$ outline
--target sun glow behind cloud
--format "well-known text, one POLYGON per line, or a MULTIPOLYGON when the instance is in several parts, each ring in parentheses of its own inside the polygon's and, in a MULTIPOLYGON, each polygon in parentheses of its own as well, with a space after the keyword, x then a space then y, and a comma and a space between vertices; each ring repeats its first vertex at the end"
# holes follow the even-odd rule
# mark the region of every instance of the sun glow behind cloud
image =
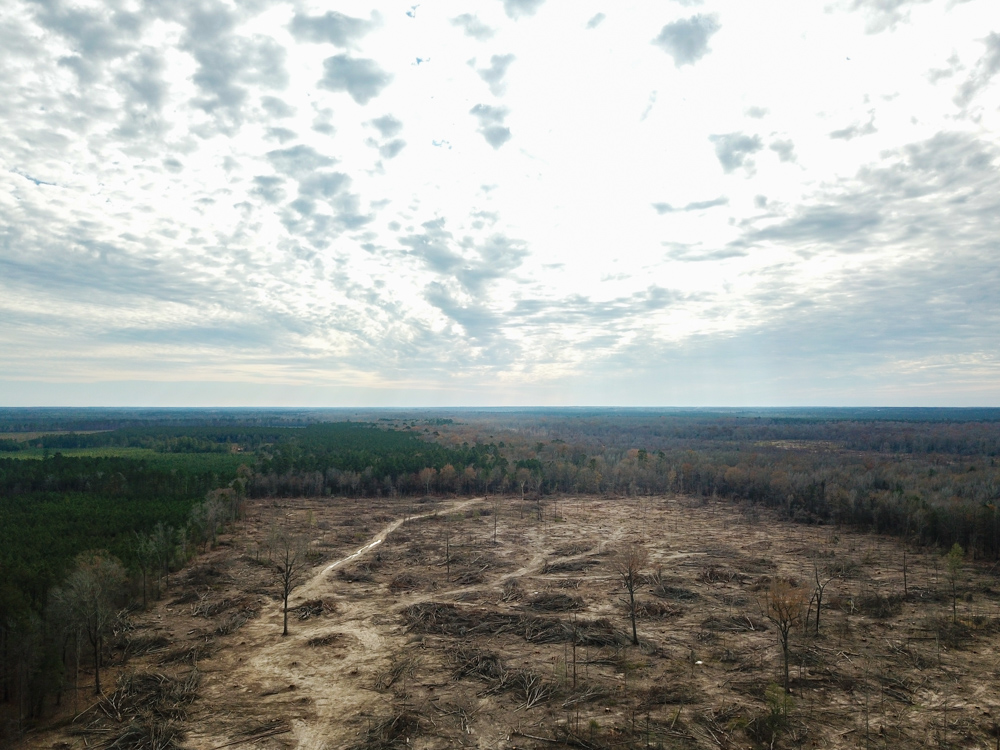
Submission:
POLYGON ((195 3, 15 3, 0 24, 0 316, 0 403, 371 403, 680 403, 999 403, 997 259, 1000 44, 989 2, 845 2, 829 5, 737 2, 606 4, 498 0, 469 9, 460 3, 319 5, 264 1, 247 10, 216 0, 195 3))

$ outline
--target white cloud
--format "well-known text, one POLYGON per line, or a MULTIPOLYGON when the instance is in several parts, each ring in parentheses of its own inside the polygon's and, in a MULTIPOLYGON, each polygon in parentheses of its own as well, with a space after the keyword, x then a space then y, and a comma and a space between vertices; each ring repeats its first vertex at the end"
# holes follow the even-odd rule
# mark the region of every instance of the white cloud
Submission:
POLYGON ((695 63, 708 53, 708 41, 721 27, 716 16, 699 14, 689 18, 672 22, 665 25, 653 42, 674 58, 675 65, 679 67, 695 63))
POLYGON ((421 6, 412 15, 353 0, 336 9, 268 0, 236 6, 218 0, 126 6, 81 0, 12 1, 0 21, 0 325, 0 400, 113 398, 175 402, 230 398, 360 399, 369 403, 567 403, 745 403, 955 400, 1000 404, 1000 301, 994 254, 1000 211, 1000 68, 994 7, 989 0, 846 0, 830 5, 715 1, 609 5, 506 0, 469 8, 453 0, 421 6))

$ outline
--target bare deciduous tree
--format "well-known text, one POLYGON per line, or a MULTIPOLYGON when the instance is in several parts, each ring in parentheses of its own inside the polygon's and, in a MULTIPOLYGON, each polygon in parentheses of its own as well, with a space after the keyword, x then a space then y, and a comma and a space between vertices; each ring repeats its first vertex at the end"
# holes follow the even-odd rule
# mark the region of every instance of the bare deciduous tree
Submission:
POLYGON ((611 563, 616 575, 625 589, 628 596, 627 600, 622 600, 628 608, 631 624, 633 645, 638 645, 636 622, 636 606, 635 593, 641 582, 641 573, 648 561, 648 550, 639 543, 632 543, 617 550, 612 554, 611 563))
MULTIPOLYGON (((821 581, 818 566, 814 564, 814 568, 815 590, 813 596, 816 603, 815 635, 819 636, 821 607, 826 586, 833 580, 833 576, 821 581)), ((807 615, 806 630, 808 630, 808 613, 807 615)))
POLYGON ((789 652, 790 632, 793 627, 801 623, 803 609, 805 602, 805 590, 794 586, 787 579, 775 578, 765 595, 764 602, 760 604, 762 612, 777 628, 779 641, 783 655, 784 677, 784 689, 786 694, 790 693, 789 684, 789 652))
POLYGON ((496 545, 497 541, 497 527, 500 514, 502 507, 502 498, 498 495, 494 497, 492 502, 493 524, 493 545, 496 545))
POLYGON ((269 544, 275 571, 281 589, 283 605, 283 636, 288 636, 288 602, 291 591, 301 582, 308 564, 307 558, 308 548, 308 542, 304 538, 293 533, 286 529, 277 529, 272 532, 269 544))
POLYGON ((961 574, 964 556, 965 552, 962 546, 956 542, 946 556, 946 568, 952 596, 953 624, 957 622, 957 595, 958 585, 961 574))

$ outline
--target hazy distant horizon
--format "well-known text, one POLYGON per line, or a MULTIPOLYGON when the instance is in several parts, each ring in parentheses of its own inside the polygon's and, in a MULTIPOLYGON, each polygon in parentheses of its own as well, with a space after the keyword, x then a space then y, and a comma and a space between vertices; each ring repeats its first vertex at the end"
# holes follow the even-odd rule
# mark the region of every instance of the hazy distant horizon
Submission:
POLYGON ((492 415, 573 417, 594 415, 604 417, 652 417, 715 416, 741 418, 778 417, 873 421, 1000 421, 1000 407, 977 407, 791 406, 691 406, 567 406, 519 405, 515 406, 383 407, 316 407, 290 406, 278 407, 256 406, 252 407, 184 406, 162 407, 50 406, 0 407, 0 432, 4 432, 4 426, 17 419, 53 419, 61 421, 76 419, 117 419, 139 421, 173 418, 196 422, 202 415, 235 419, 274 416, 308 422, 385 420, 406 420, 433 417, 471 417, 492 415))

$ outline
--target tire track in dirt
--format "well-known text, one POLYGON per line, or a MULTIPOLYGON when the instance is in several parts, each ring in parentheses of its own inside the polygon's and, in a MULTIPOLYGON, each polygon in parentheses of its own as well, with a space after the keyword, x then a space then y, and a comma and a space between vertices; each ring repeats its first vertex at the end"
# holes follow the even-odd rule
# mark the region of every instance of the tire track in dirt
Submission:
MULTIPOLYGON (((188 743, 198 750, 211 750, 232 741, 234 731, 245 729, 245 723, 278 715, 288 719, 291 731, 281 739, 302 750, 320 750, 343 745, 344 717, 356 716, 378 704, 382 697, 368 689, 370 679, 387 659, 404 636, 400 627, 378 622, 388 609, 381 603, 367 599, 338 601, 339 612, 328 616, 293 622, 289 637, 281 637, 282 603, 271 605, 234 635, 240 646, 228 649, 204 663, 203 700, 209 715, 192 721, 188 743), (332 637, 333 646, 310 646, 310 639, 332 637), (243 726, 237 728, 228 716, 243 717, 243 726)), ((408 516, 389 523, 355 552, 323 567, 290 596, 289 608, 330 593, 335 583, 328 578, 333 571, 376 550, 390 534, 408 522, 461 510, 483 498, 473 498, 426 513, 408 516)))

